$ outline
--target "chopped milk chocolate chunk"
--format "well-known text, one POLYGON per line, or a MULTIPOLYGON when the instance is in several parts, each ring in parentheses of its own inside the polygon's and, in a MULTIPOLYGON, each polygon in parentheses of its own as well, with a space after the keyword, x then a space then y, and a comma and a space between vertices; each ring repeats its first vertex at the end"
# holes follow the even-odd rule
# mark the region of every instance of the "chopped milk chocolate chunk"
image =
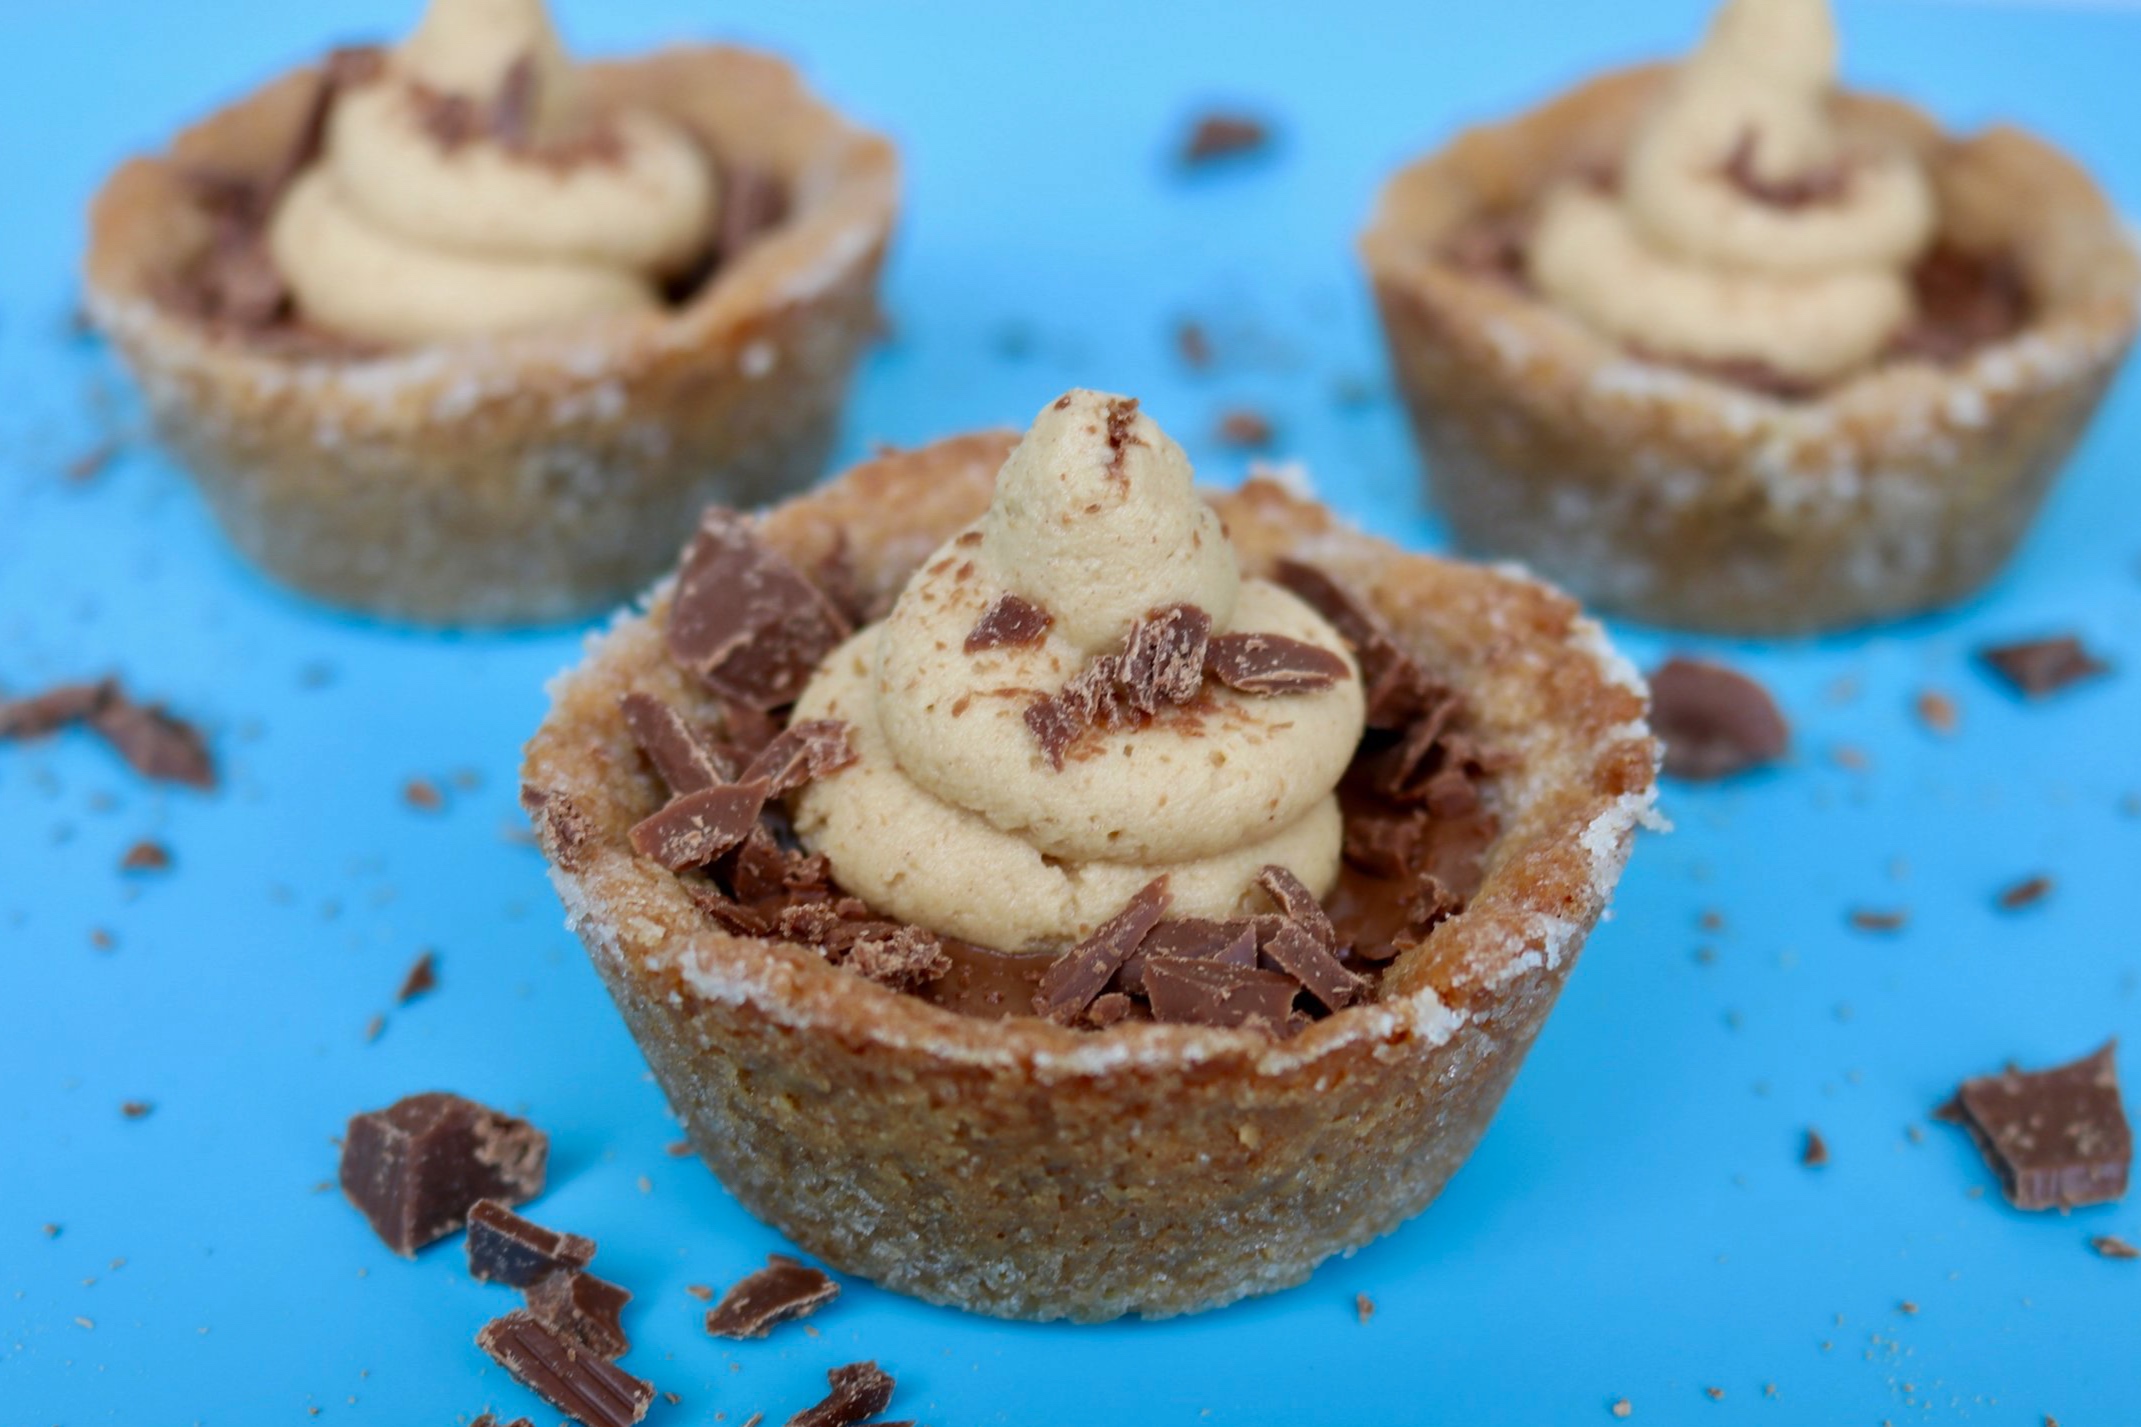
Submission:
POLYGON ((597 1251, 593 1239, 548 1229, 516 1214, 498 1200, 481 1199, 469 1208, 466 1246, 471 1276, 478 1280, 522 1289, 554 1273, 586 1268, 597 1251))
POLYGON ((1163 921, 1154 926, 1123 965, 1114 982, 1122 991, 1142 995, 1145 990, 1143 978, 1146 965, 1154 957, 1173 957, 1220 962, 1254 967, 1257 955, 1257 924, 1250 918, 1219 921, 1198 917, 1163 921))
POLYGON ((1236 633, 1212 638, 1206 652, 1205 672, 1234 690, 1259 695, 1280 695, 1326 690, 1350 675, 1345 661, 1331 651, 1303 641, 1272 634, 1236 633))
POLYGON ((1274 935, 1260 946, 1261 954, 1274 968, 1297 981, 1326 1010, 1337 1011, 1359 999, 1368 988, 1365 980, 1344 968, 1333 951, 1299 921, 1284 922, 1274 935))
POLYGON ((2098 1235, 2090 1238, 2090 1245, 2099 1255, 2107 1259, 2124 1260, 2141 1259, 2141 1248, 2120 1237, 2112 1235, 2098 1235))
POLYGON ((436 954, 427 950, 420 953, 410 967, 396 993, 396 1003, 405 1004, 437 987, 436 954))
POLYGON ((696 672, 716 692, 752 709, 769 710, 793 702, 823 657, 851 632, 844 616, 794 565, 760 541, 745 516, 714 506, 705 512, 679 573, 669 613, 668 648, 676 662, 696 672))
POLYGON ((524 1293, 529 1312, 553 1331, 575 1340, 600 1357, 613 1360, 629 1350, 629 1342, 621 1323, 621 1312, 632 1296, 627 1289, 586 1272, 570 1269, 545 1275, 525 1286, 524 1293))
POLYGON ((1267 864, 1257 873, 1256 882, 1272 899, 1284 917, 1301 927, 1321 946, 1327 949, 1336 949, 1337 943, 1336 932, 1327 914, 1312 892, 1289 869, 1277 864, 1267 864))
POLYGON ((2089 652, 2075 636, 2071 635, 1985 647, 1978 652, 1979 659, 2017 692, 2033 699, 2060 691, 2074 683, 2111 672, 2109 665, 2089 652))
POLYGON ((1418 661, 1400 647, 1387 623, 1371 607, 1316 566, 1291 560, 1278 561, 1271 578, 1315 608, 1352 647, 1363 674, 1367 726, 1382 729, 1402 728, 1441 697, 1442 692, 1418 661))
POLYGON ((535 1427, 530 1418, 522 1417, 503 1423, 492 1413, 486 1412, 471 1420, 467 1427, 535 1427))
POLYGON ((124 871, 167 871, 172 865, 173 860, 169 849, 162 844, 151 840, 142 840, 132 845, 124 855, 120 865, 124 871))
POLYGON ((1842 161, 1833 161, 1784 178, 1767 178, 1758 171, 1755 160, 1761 137, 1759 131, 1751 125, 1742 132, 1724 167, 1724 175, 1740 192, 1759 203, 1782 209, 1794 209, 1834 202, 1842 198, 1849 187, 1849 167, 1842 161))
POLYGON ((1768 692, 1751 679, 1712 662, 1675 656, 1651 674, 1652 727, 1665 745, 1663 768, 1668 776, 1699 781, 1720 779, 1782 759, 1789 746, 1789 727, 1768 692))
POLYGON ((643 1420, 656 1392, 651 1383, 630 1375, 577 1341, 545 1324, 527 1309, 518 1309, 488 1323, 477 1335, 477 1344, 518 1381, 560 1411, 589 1427, 631 1427, 643 1420))
POLYGON ((1130 706, 1147 715, 1157 713, 1164 704, 1184 704, 1195 698, 1201 689, 1211 626, 1210 615, 1194 605, 1180 604, 1155 611, 1133 625, 1127 637, 1117 678, 1130 706))
POLYGON ((339 1174, 341 1188, 391 1250, 406 1257, 460 1228, 476 1200, 488 1198, 514 1204, 533 1198, 544 1185, 548 1137, 530 1124, 454 1094, 431 1092, 410 1096, 387 1108, 352 1117, 345 1132, 339 1174))
POLYGON ((852 1427, 880 1415, 889 1404, 895 1387, 894 1379, 880 1369, 873 1360, 832 1368, 827 1375, 832 1390, 824 1400, 789 1418, 786 1427, 852 1427))
POLYGON ((1250 408, 1233 408, 1222 414, 1216 433, 1219 440, 1226 445, 1247 448, 1260 448, 1270 444, 1274 434, 1272 423, 1263 413, 1250 408))
POLYGON ((681 796, 734 780, 737 772, 732 763, 671 705, 647 693, 635 692, 622 696, 619 706, 635 742, 672 793, 681 796))
POLYGON ((1799 1161, 1802 1166, 1813 1168, 1828 1165, 1830 1156, 1824 1137, 1816 1129, 1810 1128, 1805 1131, 1799 1161))
POLYGON ((1298 983, 1289 977, 1262 970, 1223 963, 1161 957, 1146 964, 1143 980, 1156 1021, 1222 1027, 1261 1027, 1277 1035, 1288 1029, 1298 983))
POLYGON ((1065 701, 1060 694, 1041 699, 1027 708, 1024 713, 1024 721, 1035 736, 1051 766, 1059 770, 1063 767, 1066 752, 1087 727, 1087 720, 1072 703, 1065 701))
POLYGON ((716 218, 716 232, 712 255, 716 266, 730 261, 785 219, 789 197, 781 178, 767 169, 736 163, 720 163, 718 189, 721 199, 716 218))
POLYGON ((2077 1062, 2043 1071, 2025 1072, 2010 1067, 2000 1074, 1964 1081, 1953 1100, 1935 1112, 1937 1117, 1963 1126, 1999 1176, 2006 1197, 2018 1209, 2070 1208, 2114 1201, 2126 1192, 2131 1154, 2131 1135, 2117 1080, 2113 1042, 2077 1062))
POLYGON ((1075 1021, 1107 986, 1150 931, 1160 922, 1171 900, 1165 875, 1141 887, 1123 910, 1051 964, 1042 978, 1034 1004, 1036 1012, 1063 1025, 1075 1021))
POLYGON ((629 838, 635 850, 674 872, 704 866, 742 842, 757 822, 767 800, 767 783, 756 781, 739 784, 715 786, 674 798, 660 810, 632 827, 629 838))
POLYGON ((874 924, 861 932, 847 947, 843 965, 872 981, 900 990, 913 990, 939 979, 950 970, 951 962, 938 937, 920 928, 896 923, 874 924))
POLYGON ((1028 646, 1039 643, 1055 620, 1048 611, 1014 594, 1007 593, 998 597, 983 613, 964 641, 963 652, 970 655, 995 648, 1028 646))
POLYGON ((1224 158, 1253 154, 1265 148, 1270 138, 1268 127, 1262 120, 1245 114, 1216 111, 1198 117, 1184 143, 1180 158, 1184 166, 1197 166, 1224 158))
POLYGON ((0 741, 44 737, 74 724, 88 721, 118 695, 117 683, 107 680, 56 685, 41 693, 10 700, 0 700, 0 741))
POLYGON ((833 1301, 840 1293, 839 1285, 824 1272, 787 1256, 775 1254, 768 1257, 767 1266, 738 1281, 706 1315, 705 1328, 710 1335, 738 1340, 764 1338, 774 1326, 809 1314, 833 1301))
POLYGON ((858 758, 850 743, 847 723, 834 718, 796 722, 780 732, 760 751, 743 774, 743 782, 766 782, 769 795, 776 797, 803 786, 807 782, 853 764, 858 758))

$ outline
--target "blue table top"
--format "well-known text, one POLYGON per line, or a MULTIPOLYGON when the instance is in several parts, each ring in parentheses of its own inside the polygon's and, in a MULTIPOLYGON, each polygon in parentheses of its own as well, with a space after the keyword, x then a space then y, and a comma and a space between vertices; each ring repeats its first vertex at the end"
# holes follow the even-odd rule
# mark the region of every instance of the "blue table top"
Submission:
MULTIPOLYGON (((2091 1252, 2093 1234, 2141 1235, 2141 1205, 2032 1216, 2006 1209, 1964 1137, 1926 1117, 1962 1075, 2072 1058, 2118 1033, 2141 1045, 2133 884, 2141 853, 2141 535, 2134 512, 2141 392, 2122 384, 2007 577, 1965 610, 1859 636, 1764 648, 1622 631, 1643 663, 1679 646, 1724 653, 1772 685, 1798 725, 1790 765, 1725 787, 1669 789, 1674 834, 1648 837, 1493 1130, 1441 1201, 1416 1222, 1285 1294, 1188 1320, 1091 1328, 997 1324, 855 1285, 812 1325, 744 1346, 707 1339, 686 1284, 726 1284, 782 1246, 693 1161, 664 1153, 678 1131, 561 917, 515 808, 516 758, 581 630, 480 637, 412 633, 337 616, 270 587, 221 544, 182 473, 139 439, 139 411, 109 355, 68 331, 86 198, 116 159, 330 41, 399 32, 414 2, 13 4, 0 6, 0 174, 0 684, 18 689, 110 670, 208 725, 228 777, 213 796, 144 785, 84 736, 0 749, 0 1337, 0 1421, 11 1424, 449 1423, 489 1405, 554 1421, 471 1344, 505 1296, 469 1281, 457 1245, 395 1261, 326 1182, 344 1117, 418 1089, 447 1087, 524 1112, 553 1135, 555 1169, 537 1216, 601 1240, 601 1269, 634 1289, 632 1366, 682 1397, 656 1424, 779 1420, 820 1394, 828 1365, 875 1356, 900 1377, 896 1413, 941 1423, 1590 1422, 1625 1397, 1637 1423, 2118 1422, 2141 1418, 2132 1336, 2141 1269, 2091 1252), (2123 672, 2030 708, 1989 682, 1969 658, 1979 642, 2075 628, 2123 672), (441 988, 404 1009, 392 993, 420 948, 438 952, 441 988), (1997 890, 2037 871, 2057 879, 2042 905, 2002 913, 1997 890), (122 874, 121 853, 141 837, 172 847, 170 873, 122 874), (1936 736, 1911 711, 1926 689, 1954 699, 1961 726, 1936 736), (1907 909, 1903 931, 1873 936, 1846 923, 1852 907, 1907 909), (118 454, 89 480, 67 479, 70 461, 112 437, 118 454), (446 791, 436 813, 403 801, 416 776, 446 791), (1831 1147, 1824 1169, 1797 1163, 1808 1126, 1831 1147)), ((1218 482, 1246 465, 1210 436, 1224 406, 1257 404, 1342 512, 1413 547, 1439 548, 1350 244, 1381 175, 1469 119, 1504 112, 1604 64, 1684 47, 1702 23, 1698 0, 1576 6, 1085 5, 561 3, 561 24, 588 51, 626 50, 713 30, 795 55, 827 93, 904 144, 909 212, 887 290, 896 333, 860 376, 841 451, 1018 421, 1074 383, 1138 393, 1218 482), (1184 182, 1167 163, 1187 116, 1213 99, 1257 106, 1281 126, 1272 158, 1184 182), (1184 369, 1169 336, 1181 316, 1204 320, 1221 354, 1208 374, 1184 369)), ((1842 10, 1853 79, 1908 91, 1961 125, 2013 116, 2076 150, 2129 212, 2141 207, 2140 16, 2099 9, 1862 2, 1842 10)))

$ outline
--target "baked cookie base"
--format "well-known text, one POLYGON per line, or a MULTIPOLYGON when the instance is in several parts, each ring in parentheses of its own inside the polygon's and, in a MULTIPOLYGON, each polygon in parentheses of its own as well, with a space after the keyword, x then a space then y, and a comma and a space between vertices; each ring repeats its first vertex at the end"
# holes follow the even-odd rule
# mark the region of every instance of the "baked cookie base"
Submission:
MULTIPOLYGON (((1412 555, 1337 525, 1322 508, 1258 482, 1216 501, 1251 571, 1284 554, 1320 563, 1371 600, 1429 666, 1465 692, 1482 737, 1514 756, 1496 782, 1504 828, 1477 896, 1389 969, 1377 1002, 1342 1012, 1279 1044, 1239 1031, 1150 1023, 1082 1033, 1034 1019, 982 1020, 883 988, 790 944, 730 937, 699 915, 675 877, 629 852, 627 829, 661 798, 616 709, 620 694, 643 689, 711 719, 713 704, 672 665, 662 644, 667 588, 591 643, 586 661, 553 684, 553 710, 527 749, 524 794, 570 919, 701 1155, 744 1206, 835 1267, 930 1301, 1011 1318, 1096 1320, 1193 1312, 1302 1281, 1321 1261, 1388 1232, 1428 1204, 1476 1145, 1564 982, 1653 803, 1655 759, 1641 682, 1569 600, 1523 577, 1412 555)), ((766 517, 763 535, 807 570, 844 547, 864 597, 890 595, 939 541, 981 513, 1012 436, 988 433, 877 460, 766 517)))
POLYGON ((1430 495, 1468 551, 1520 559, 1602 608, 1655 624, 1728 633, 1780 636, 1840 628, 1946 606, 1988 583, 2012 554, 2114 375, 2133 337, 2141 269, 2115 215, 2089 177, 2058 151, 2009 127, 1951 141, 1917 110, 1885 100, 1847 98, 1848 122, 1918 148, 1940 192, 1944 238, 1969 251, 2013 253, 2038 309, 2026 329, 1951 366, 1892 360, 1811 400, 1788 401, 1632 355, 1519 289, 1443 260, 1442 244, 1479 217, 1525 213, 1548 185, 1577 172, 1611 170, 1666 71, 1649 67, 1606 76, 1522 118, 1474 130, 1391 180, 1362 243, 1398 378, 1425 461, 1430 495))
POLYGON ((752 507, 802 488, 823 473, 853 365, 879 327, 874 291, 896 207, 896 159, 886 141, 849 126, 808 94, 785 64, 738 49, 679 49, 634 62, 586 67, 589 87, 663 110, 703 136, 724 161, 776 175, 791 196, 790 214, 676 309, 573 328, 370 355, 290 354, 203 326, 163 297, 211 234, 189 174, 265 175, 282 159, 317 83, 313 71, 292 74, 180 135, 168 154, 132 160, 113 175, 93 207, 86 304, 138 377, 160 437, 193 474, 232 543, 278 581, 339 606, 427 623, 500 624, 565 619, 615 605, 674 561, 679 535, 708 501, 752 507))

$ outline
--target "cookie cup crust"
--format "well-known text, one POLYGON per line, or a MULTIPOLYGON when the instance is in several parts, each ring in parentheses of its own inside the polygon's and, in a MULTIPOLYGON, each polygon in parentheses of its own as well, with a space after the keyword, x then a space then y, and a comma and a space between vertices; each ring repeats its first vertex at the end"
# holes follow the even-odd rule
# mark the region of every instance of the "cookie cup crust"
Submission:
POLYGON ((1522 117, 1473 129, 1392 177, 1361 240, 1394 366, 1425 461, 1429 493, 1468 550, 1521 559, 1601 608, 1656 624, 1740 634, 1788 635, 1847 627, 1951 604, 1987 584, 2014 551, 2134 337, 2141 266, 2116 214, 2089 176, 2060 151, 2012 127, 1951 139, 1923 112, 1893 100, 1847 95, 1848 123, 1890 135, 1919 152, 1940 196, 1942 237, 1970 250, 2011 252, 2037 304, 2027 328, 1951 366, 1888 360, 1808 401, 1787 401, 1638 357, 1515 286, 1461 269, 1437 255, 1450 236, 1479 215, 1523 213, 1557 180, 1612 167, 1668 70, 1649 66, 1606 75, 1522 117))
MULTIPOLYGON (((1641 681, 1569 599, 1517 574, 1411 555, 1337 524, 1322 507, 1261 482, 1214 499, 1251 574, 1285 554, 1321 563, 1371 598, 1409 644, 1466 692, 1487 737, 1516 757, 1499 790, 1506 827, 1472 905, 1395 963, 1376 1003, 1342 1012, 1281 1044, 1238 1031, 1147 1023, 1082 1034, 1035 1019, 983 1021, 882 988, 792 944, 732 937, 707 923, 672 876, 628 851, 626 830, 661 798, 616 712, 620 694, 645 689, 710 717, 712 705, 665 657, 666 585, 590 643, 585 660, 552 684, 553 708, 526 750, 523 794, 570 919, 700 1154, 744 1206, 835 1267, 930 1301, 1010 1318, 1087 1320, 1192 1312, 1301 1282, 1324 1258, 1359 1247, 1423 1209, 1473 1149, 1551 1007, 1653 804, 1656 755, 1641 681)), ((887 598, 939 541, 981 513, 1013 435, 986 432, 875 460, 764 518, 764 536, 807 568, 844 544, 864 592, 887 598)))
POLYGON ((591 92, 661 111, 707 141, 726 166, 755 166, 785 181, 790 213, 679 307, 547 331, 330 358, 289 355, 195 321, 160 298, 210 238, 210 225, 185 179, 192 170, 260 177, 283 156, 318 83, 314 69, 290 74, 180 134, 167 153, 130 160, 111 176, 92 204, 85 298, 91 319, 113 338, 144 391, 158 434, 194 476, 232 543, 279 581, 338 606, 429 623, 500 624, 558 620, 607 607, 644 587, 675 554, 676 535, 706 501, 752 506, 800 489, 823 472, 854 363, 878 327, 875 287, 897 208, 897 157, 885 139, 852 126, 810 94, 785 63, 735 47, 694 47, 582 68, 591 92))

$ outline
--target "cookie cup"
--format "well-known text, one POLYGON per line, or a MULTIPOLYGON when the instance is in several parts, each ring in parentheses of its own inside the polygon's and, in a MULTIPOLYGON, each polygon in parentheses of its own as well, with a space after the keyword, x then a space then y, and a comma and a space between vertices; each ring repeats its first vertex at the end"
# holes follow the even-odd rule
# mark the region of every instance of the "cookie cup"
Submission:
POLYGON ((2027 328, 1948 367, 1921 360, 1889 360, 1808 400, 1786 400, 1635 356, 1514 283, 1448 261, 1449 241, 1481 220, 1522 220, 1550 186, 1575 174, 1611 172, 1669 71, 1657 65, 1608 75, 1520 118, 1472 130, 1390 180, 1361 242, 1398 381, 1425 461, 1430 494, 1468 550, 1521 559, 1600 608, 1664 626, 1774 636, 1834 629, 1944 606, 1987 584, 2014 550, 2110 382, 2134 335, 2141 267, 2115 213, 2089 177, 2061 152, 2011 127, 1951 140, 1922 112, 1893 100, 1846 96, 1847 126, 1890 136, 1920 153, 1938 193, 1944 239, 1969 252, 2012 254, 2034 299, 2027 328))
MULTIPOLYGON (((1215 499, 1250 572, 1288 554, 1331 568, 1373 601, 1411 647, 1466 693, 1484 735, 1514 757, 1496 790, 1505 827, 1471 905, 1394 963, 1379 997, 1278 1044, 1246 1031, 1145 1023, 1081 1033, 1035 1019, 975 1019, 878 986, 792 944, 732 937, 705 921, 674 877, 629 851, 626 830, 662 800, 617 711, 620 694, 644 689, 711 719, 712 702, 670 663, 663 646, 668 587, 591 643, 584 661, 553 684, 553 709, 526 750, 524 796, 570 919, 700 1154, 745 1207, 836 1268, 930 1301, 1010 1318, 1095 1320, 1192 1312, 1301 1282, 1324 1258, 1359 1247, 1423 1209, 1474 1148, 1558 994, 1652 806, 1655 759, 1641 682, 1569 599, 1519 576, 1409 554, 1338 525, 1322 508, 1263 482, 1215 499)), ((865 593, 888 598, 937 544, 982 512, 1014 436, 991 432, 875 460, 765 517, 763 535, 806 569, 843 544, 865 593)))
POLYGON ((338 606, 430 623, 495 624, 562 619, 610 606, 644 586, 674 556, 676 535, 706 501, 752 506, 800 489, 823 471, 853 366, 878 327, 875 287, 896 212, 897 161, 889 142, 845 123, 777 60, 737 49, 705 46, 582 70, 592 94, 654 109, 691 129, 727 167, 759 170, 783 183, 788 214, 677 307, 548 331, 345 355, 302 355, 205 325, 165 299, 213 235, 191 173, 265 177, 283 160, 317 87, 316 70, 289 75, 181 134, 166 154, 132 159, 110 178, 92 206, 86 304, 139 380, 160 436, 193 474, 233 544, 277 580, 338 606))

